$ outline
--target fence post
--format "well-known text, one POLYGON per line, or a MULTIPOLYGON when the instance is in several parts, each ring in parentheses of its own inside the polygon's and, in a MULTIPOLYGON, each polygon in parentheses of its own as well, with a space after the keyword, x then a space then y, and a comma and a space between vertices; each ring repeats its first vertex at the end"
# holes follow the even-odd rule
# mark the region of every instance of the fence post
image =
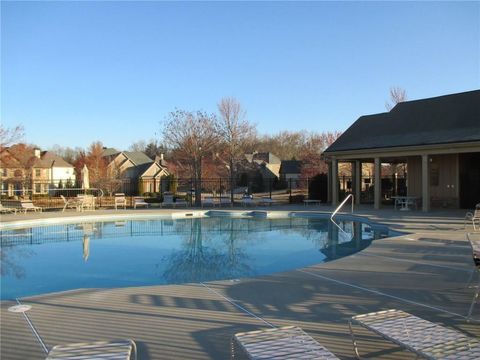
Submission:
POLYGON ((307 199, 310 199, 310 188, 309 184, 310 180, 307 176, 306 180, 307 194, 307 199))
POLYGON ((291 205, 292 201, 292 180, 290 177, 289 182, 289 202, 291 205))
POLYGON ((269 196, 271 200, 272 197, 272 187, 273 179, 271 179, 273 178, 269 179, 269 196))

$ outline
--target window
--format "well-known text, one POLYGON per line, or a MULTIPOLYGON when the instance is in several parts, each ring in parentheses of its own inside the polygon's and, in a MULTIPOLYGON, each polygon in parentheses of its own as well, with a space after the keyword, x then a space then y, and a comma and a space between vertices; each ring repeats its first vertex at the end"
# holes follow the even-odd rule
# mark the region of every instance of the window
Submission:
POLYGON ((40 177, 41 175, 41 169, 35 169, 35 175, 36 177, 40 177))
POLYGON ((35 193, 41 193, 41 184, 36 183, 35 186, 35 193))
POLYGON ((8 176, 8 170, 5 168, 3 168, 2 171, 2 176, 4 176, 4 177, 8 176))

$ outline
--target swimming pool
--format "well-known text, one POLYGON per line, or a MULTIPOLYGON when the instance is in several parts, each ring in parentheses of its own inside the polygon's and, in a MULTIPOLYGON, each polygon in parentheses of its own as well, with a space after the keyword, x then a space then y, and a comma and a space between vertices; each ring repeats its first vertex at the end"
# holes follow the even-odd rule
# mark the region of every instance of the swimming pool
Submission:
POLYGON ((388 229, 356 221, 337 221, 338 226, 328 219, 313 217, 291 217, 279 219, 216 217, 175 219, 144 219, 64 224, 5 230, 0 232, 1 244, 1 300, 81 288, 104 288, 185 283, 244 278, 290 270, 336 259, 352 254, 365 248, 374 240, 388 235, 388 229))

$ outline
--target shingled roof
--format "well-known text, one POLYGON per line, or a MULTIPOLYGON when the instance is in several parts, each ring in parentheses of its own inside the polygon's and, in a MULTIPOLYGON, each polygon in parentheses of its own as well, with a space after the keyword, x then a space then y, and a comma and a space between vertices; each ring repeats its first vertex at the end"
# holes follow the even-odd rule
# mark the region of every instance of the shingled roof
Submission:
POLYGON ((153 163, 153 160, 146 155, 145 153, 138 151, 130 152, 126 151, 122 152, 127 156, 127 158, 131 160, 136 166, 139 166, 145 164, 149 164, 153 163))
POLYGON ((301 172, 301 161, 295 160, 282 160, 279 172, 282 174, 300 174, 301 172))
POLYGON ((456 143, 480 141, 480 90, 471 91, 424 99, 399 103, 389 112, 362 116, 343 133, 331 146, 326 149, 325 154, 340 151, 427 145, 456 143))

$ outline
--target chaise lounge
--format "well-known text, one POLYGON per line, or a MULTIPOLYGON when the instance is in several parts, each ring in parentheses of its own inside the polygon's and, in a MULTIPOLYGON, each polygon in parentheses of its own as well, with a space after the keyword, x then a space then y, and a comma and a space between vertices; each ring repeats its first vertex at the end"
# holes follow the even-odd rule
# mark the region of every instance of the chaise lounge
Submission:
POLYGON ((356 323, 390 341, 419 356, 429 359, 457 360, 462 359, 480 359, 480 340, 468 336, 459 332, 431 322, 415 316, 400 310, 391 309, 388 310, 353 316, 349 322, 350 331, 352 338, 353 345, 356 356, 360 359, 359 349, 353 332, 352 323, 356 323))
POLYGON ((12 213, 16 214, 17 210, 16 208, 10 207, 4 207, 3 204, 0 203, 0 213, 12 213))
POLYGON ((478 204, 477 204, 474 212, 473 213, 469 212, 466 213, 465 218, 464 224, 464 228, 466 228, 467 223, 471 221, 474 229, 475 231, 480 230, 480 203, 478 204))
POLYGON ((136 343, 132 340, 117 340, 113 341, 103 341, 87 343, 79 343, 64 345, 58 345, 53 347, 48 354, 46 360, 76 360, 80 359, 117 360, 136 360, 137 356, 136 343))
POLYGON ((232 338, 231 351, 231 358, 235 359, 235 345, 238 345, 248 357, 250 359, 273 359, 271 360, 299 359, 306 360, 310 359, 321 360, 334 360, 338 358, 300 328, 295 326, 287 326, 285 327, 239 333, 235 334, 232 338))

